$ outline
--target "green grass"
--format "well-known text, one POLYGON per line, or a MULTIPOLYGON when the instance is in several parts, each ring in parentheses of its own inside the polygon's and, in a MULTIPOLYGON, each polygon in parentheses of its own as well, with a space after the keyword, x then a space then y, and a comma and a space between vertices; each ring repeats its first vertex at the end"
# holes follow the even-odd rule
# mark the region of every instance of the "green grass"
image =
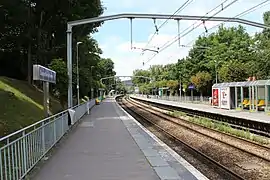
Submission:
MULTIPOLYGON (((238 137, 247 139, 261 144, 269 144, 269 140, 268 142, 264 137, 252 134, 247 130, 245 129, 241 129, 243 130, 232 128, 228 123, 220 122, 212 121, 212 120, 207 118, 201 117, 188 117, 187 120, 192 122, 203 126, 209 128, 214 129, 218 131, 227 133, 238 137)), ((175 117, 187 117, 186 113, 177 111, 173 111, 175 112, 170 112, 166 113, 169 114, 175 117)))
MULTIPOLYGON (((44 118, 43 105, 43 92, 32 86, 29 86, 26 81, 21 81, 5 77, 0 77, 0 137, 4 136, 17 130, 21 128, 31 124, 44 118)), ((62 109, 60 104, 55 98, 50 98, 50 104, 51 102, 50 111, 53 113, 59 112, 62 109)))

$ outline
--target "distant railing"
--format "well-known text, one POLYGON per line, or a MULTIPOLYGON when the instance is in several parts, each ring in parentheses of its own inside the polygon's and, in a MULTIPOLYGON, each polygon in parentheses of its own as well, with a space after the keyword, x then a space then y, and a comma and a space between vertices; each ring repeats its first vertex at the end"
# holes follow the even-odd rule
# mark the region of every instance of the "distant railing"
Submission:
POLYGON ((171 101, 175 101, 185 103, 191 103, 204 104, 208 104, 210 105, 211 103, 209 97, 201 96, 203 97, 199 96, 181 96, 183 97, 177 96, 164 96, 150 95, 146 96, 148 95, 136 94, 132 94, 139 97, 143 97, 147 98, 148 96, 148 98, 157 99, 171 101))
MULTIPOLYGON (((29 172, 46 154, 66 133, 69 129, 68 118, 69 114, 68 110, 66 110, 57 114, 42 120, 22 129, 0 139, 0 180, 19 180, 24 178, 29 172)), ((78 105, 72 108, 75 112, 73 122, 74 125, 96 102, 92 99, 91 101, 78 105)))

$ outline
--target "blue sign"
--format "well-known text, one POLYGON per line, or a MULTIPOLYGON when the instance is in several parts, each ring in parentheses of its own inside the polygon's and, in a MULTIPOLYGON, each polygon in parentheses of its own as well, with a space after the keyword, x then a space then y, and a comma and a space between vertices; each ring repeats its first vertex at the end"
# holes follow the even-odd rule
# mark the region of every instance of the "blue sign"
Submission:
POLYGON ((56 72, 52 70, 47 68, 40 65, 33 65, 33 80, 38 80, 54 83, 56 83, 56 72))
POLYGON ((195 89, 195 85, 193 84, 192 84, 188 86, 188 89, 195 89))

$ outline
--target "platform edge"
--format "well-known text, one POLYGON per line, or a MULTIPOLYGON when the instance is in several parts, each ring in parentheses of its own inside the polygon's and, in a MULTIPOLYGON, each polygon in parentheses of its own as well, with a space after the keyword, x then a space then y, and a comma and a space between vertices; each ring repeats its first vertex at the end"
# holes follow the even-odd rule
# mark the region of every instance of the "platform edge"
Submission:
POLYGON ((201 180, 210 180, 206 177, 199 171, 183 158, 167 145, 157 137, 151 132, 142 125, 134 118, 127 112, 115 101, 116 106, 119 108, 132 120, 144 131, 157 142, 161 146, 168 152, 180 163, 191 173, 198 179, 201 180))

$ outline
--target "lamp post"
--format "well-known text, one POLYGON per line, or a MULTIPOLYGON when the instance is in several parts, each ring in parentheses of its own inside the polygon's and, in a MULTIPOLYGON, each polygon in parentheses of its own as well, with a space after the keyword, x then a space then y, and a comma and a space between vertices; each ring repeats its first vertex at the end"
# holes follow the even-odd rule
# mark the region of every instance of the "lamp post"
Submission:
POLYGON ((92 85, 93 87, 92 82, 93 75, 92 74, 92 70, 94 67, 95 66, 91 66, 90 71, 91 69, 90 73, 91 77, 91 87, 90 92, 91 90, 91 95, 90 99, 94 98, 93 97, 93 89, 92 85))
POLYGON ((215 64, 215 71, 216 81, 216 85, 218 82, 218 70, 217 72, 218 61, 216 60, 214 60, 215 64))
POLYGON ((77 102, 78 106, 80 104, 79 95, 79 63, 78 65, 79 59, 79 52, 78 54, 79 47, 78 49, 79 45, 80 44, 83 42, 77 42, 77 47, 76 45, 77 49, 77 100, 78 104, 77 102))
POLYGON ((180 102, 182 99, 182 84, 181 80, 182 78, 180 70, 179 73, 179 83, 180 87, 179 85, 179 90, 180 102))

